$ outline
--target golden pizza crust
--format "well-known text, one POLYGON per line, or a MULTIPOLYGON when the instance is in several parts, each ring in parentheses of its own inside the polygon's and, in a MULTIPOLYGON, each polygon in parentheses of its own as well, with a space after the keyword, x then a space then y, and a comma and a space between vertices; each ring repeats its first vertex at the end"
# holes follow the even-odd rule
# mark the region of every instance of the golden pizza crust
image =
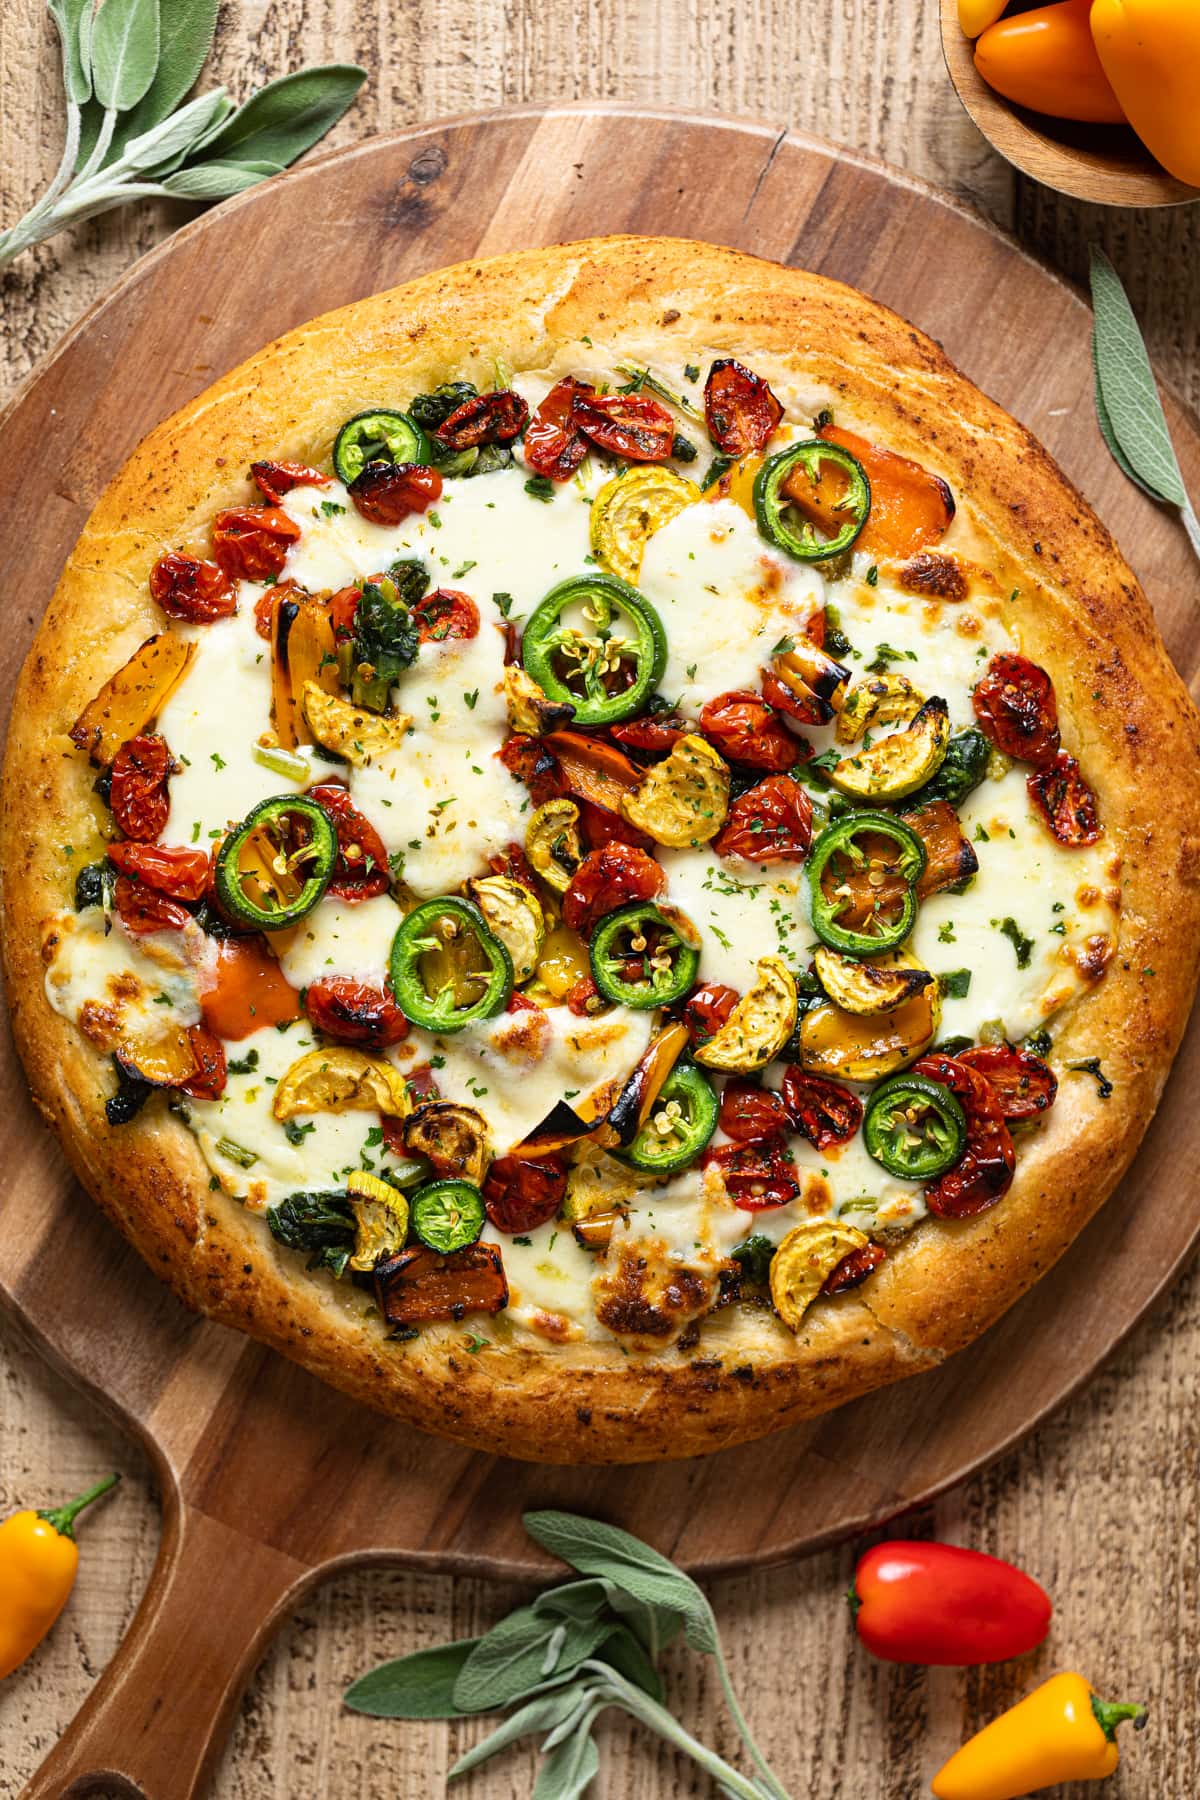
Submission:
POLYGON ((1106 532, 1039 445, 903 320, 840 284, 708 245, 616 237, 464 264, 330 314, 268 346, 151 434, 102 497, 67 564, 17 688, 4 777, 2 926, 14 1030, 39 1105, 102 1208, 185 1303, 274 1346, 353 1396, 429 1430, 490 1449, 550 1461, 632 1461, 697 1454, 758 1436, 928 1366, 971 1341, 1056 1261, 1123 1175, 1158 1101, 1194 995, 1200 934, 1200 722, 1165 654, 1144 595, 1106 532), (1009 613, 1024 651, 1053 673, 1066 746, 1080 757, 1124 870, 1121 948, 1107 976, 1056 1024, 1055 1063, 1102 1051, 1114 1094, 1101 1102, 1094 1081, 1068 1077, 1043 1130, 1021 1146, 1015 1184, 1000 1206, 972 1222, 923 1222, 863 1289, 814 1307, 795 1340, 766 1313, 733 1307, 709 1320, 696 1349, 628 1356, 605 1344, 503 1348, 472 1357, 451 1327, 395 1344, 363 1313, 364 1297, 305 1269, 303 1256, 279 1249, 258 1220, 209 1185, 208 1171, 188 1130, 160 1109, 118 1132, 104 1122, 109 1065, 44 999, 39 923, 69 901, 61 843, 77 846, 76 862, 101 850, 91 771, 67 739, 68 728, 101 681, 162 621, 147 592, 149 568, 164 549, 202 544, 213 511, 254 498, 244 472, 256 456, 321 461, 342 419, 390 394, 409 395, 456 376, 489 384, 496 355, 517 370, 567 371, 582 337, 629 360, 739 355, 770 381, 836 405, 838 421, 942 474, 1020 592, 1009 613))

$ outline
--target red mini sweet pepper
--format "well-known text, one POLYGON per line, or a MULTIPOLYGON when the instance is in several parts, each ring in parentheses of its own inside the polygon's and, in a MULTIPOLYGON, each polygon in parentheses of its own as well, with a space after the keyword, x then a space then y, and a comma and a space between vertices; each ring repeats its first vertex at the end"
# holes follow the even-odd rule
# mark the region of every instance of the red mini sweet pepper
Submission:
POLYGON ((1037 1582, 1010 1564, 981 1552, 940 1543, 897 1540, 876 1545, 859 1560, 849 1597, 859 1638, 873 1655, 888 1661, 938 1666, 961 1666, 1003 1661, 1031 1651, 1046 1638, 1053 1610, 1048 1596, 1037 1582))

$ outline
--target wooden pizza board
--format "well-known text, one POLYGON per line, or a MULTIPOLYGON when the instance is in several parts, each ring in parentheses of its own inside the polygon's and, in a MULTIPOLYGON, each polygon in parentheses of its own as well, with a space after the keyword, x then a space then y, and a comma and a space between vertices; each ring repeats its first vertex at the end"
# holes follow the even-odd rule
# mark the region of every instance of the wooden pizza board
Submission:
MULTIPOLYGON (((76 1721, 26 1791, 29 1800, 85 1791, 93 1774, 148 1800, 184 1800, 204 1790, 244 1683, 280 1618, 317 1581, 355 1561, 392 1559, 433 1570, 538 1578, 548 1571, 519 1524, 527 1505, 571 1507, 619 1521, 702 1574, 791 1558, 878 1523, 961 1479, 1023 1435, 1092 1373, 1182 1265, 1198 1232, 1190 1193, 1200 1142, 1192 1096, 1200 1076, 1200 1031, 1192 1031, 1134 1172, 1057 1269, 979 1344, 939 1370, 755 1445, 686 1463, 619 1469, 538 1467, 472 1454, 369 1413, 244 1337, 188 1315, 97 1213, 32 1111, 11 1043, 0 1049, 6 1181, 0 1221, 0 1295, 45 1353, 149 1446, 161 1481, 165 1518, 161 1557, 133 1627, 76 1721)), ((461 258, 608 232, 670 233, 712 240, 827 273, 864 289, 933 333, 965 372, 1037 433, 1114 531, 1148 590, 1176 663, 1195 676, 1198 573, 1178 524, 1119 475, 1093 422, 1087 309, 1073 291, 952 200, 876 164, 764 125, 590 105, 517 110, 411 129, 315 161, 203 216, 142 260, 59 344, 3 415, 0 549, 8 616, 0 662, 6 696, 61 566, 93 503, 142 434, 265 340, 333 307, 461 258)), ((1167 401, 1191 491, 1200 491, 1200 437, 1194 420, 1167 401)))

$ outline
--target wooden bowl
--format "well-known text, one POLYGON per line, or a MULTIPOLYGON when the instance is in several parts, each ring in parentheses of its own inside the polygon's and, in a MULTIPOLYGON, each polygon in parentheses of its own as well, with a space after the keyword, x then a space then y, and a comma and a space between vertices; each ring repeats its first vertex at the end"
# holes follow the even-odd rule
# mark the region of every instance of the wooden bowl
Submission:
POLYGON ((1170 206, 1200 199, 1200 190, 1182 183, 1163 170, 1129 127, 1082 124, 1055 120, 1016 106, 985 84, 974 65, 973 46, 959 27, 957 0, 940 0, 942 46, 950 76, 964 108, 990 144, 1018 169, 1054 190, 1091 203, 1132 207, 1170 206))

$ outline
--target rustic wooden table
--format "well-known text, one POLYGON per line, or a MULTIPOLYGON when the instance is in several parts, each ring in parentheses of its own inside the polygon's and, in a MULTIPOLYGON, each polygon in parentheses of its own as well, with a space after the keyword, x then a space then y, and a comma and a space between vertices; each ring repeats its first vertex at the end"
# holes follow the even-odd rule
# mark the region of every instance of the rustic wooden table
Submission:
MULTIPOLYGON (((1105 1691, 1153 1700, 1154 1718, 1107 1791, 1114 1800, 1194 1800, 1200 1786, 1197 1684, 1200 1284, 1193 1273, 1181 1281, 1087 1390, 1016 1452, 909 1524, 911 1530, 1006 1554, 1042 1578, 1059 1605, 1052 1644, 1030 1663, 984 1672, 889 1670, 858 1652, 841 1598, 853 1565, 850 1547, 781 1571, 717 1584, 713 1593, 738 1685, 759 1736, 790 1790, 814 1800, 917 1800, 937 1764, 967 1733, 1055 1667, 1080 1667, 1105 1691)), ((436 9, 341 0, 225 0, 210 74, 238 93, 300 61, 355 60, 370 70, 369 86, 329 143, 444 114, 533 99, 596 97, 714 109, 805 127, 947 186, 1078 282, 1090 239, 1103 241, 1126 278, 1159 365, 1195 405, 1200 402, 1200 207, 1136 214, 1089 209, 1015 178, 962 116, 941 64, 935 0, 596 0, 586 9, 558 0, 442 0, 436 9)), ((286 1627, 253 1680, 215 1786, 216 1800, 433 1800, 466 1738, 448 1727, 372 1723, 342 1712, 338 1696, 351 1677, 384 1656, 481 1630, 519 1597, 496 1584, 373 1571, 325 1587, 286 1627)), ((126 1475, 120 1498, 88 1521, 81 1585, 61 1624, 23 1671, 0 1687, 0 1796, 15 1796, 107 1661, 133 1613, 154 1559, 159 1523, 151 1478, 138 1452, 0 1323, 0 1511, 69 1496, 110 1466, 126 1475)), ((113 277, 188 215, 148 204, 94 223, 37 251, 0 278, 0 394, 12 387, 113 277)), ((56 165, 60 111, 56 49, 40 0, 0 3, 0 222, 16 218, 56 165)), ((608 1726, 599 1792, 609 1800, 707 1793, 706 1784, 647 1738, 608 1726)), ((685 1654, 670 1669, 672 1703, 697 1733, 730 1755, 734 1737, 705 1665, 685 1654)), ((518 1753, 475 1776, 463 1798, 529 1792, 534 1760, 518 1753)), ((11 606, 19 594, 20 570, 3 571, 11 606)), ((912 245, 936 275, 936 249, 912 245)))

